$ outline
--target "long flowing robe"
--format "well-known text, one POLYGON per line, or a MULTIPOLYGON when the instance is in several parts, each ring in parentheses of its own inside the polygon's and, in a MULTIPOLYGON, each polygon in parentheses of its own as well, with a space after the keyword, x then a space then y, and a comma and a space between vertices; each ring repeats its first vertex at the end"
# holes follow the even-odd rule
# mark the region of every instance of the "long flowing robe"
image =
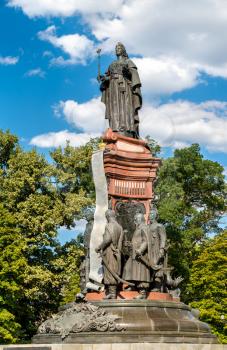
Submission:
POLYGON ((142 105, 142 97, 140 89, 141 84, 136 65, 129 59, 126 58, 123 60, 114 61, 109 67, 106 75, 107 79, 101 84, 102 98, 101 100, 106 106, 105 118, 109 120, 109 126, 113 131, 132 132, 138 134, 139 117, 138 112, 142 105))
MULTIPOLYGON (((123 278, 128 281, 144 282, 148 283, 151 281, 151 277, 150 270, 140 259, 136 257, 135 250, 140 250, 144 258, 149 261, 149 245, 147 232, 146 225, 142 224, 143 225, 138 226, 135 231, 133 235, 131 243, 132 243, 132 254, 127 261, 124 267, 123 274, 123 278)), ((148 285, 143 285, 146 287, 148 285)))
POLYGON ((149 248, 150 254, 150 261, 152 265, 156 265, 160 263, 160 259, 164 257, 160 254, 161 249, 166 249, 166 238, 167 240, 166 234, 165 227, 161 224, 154 222, 147 226, 148 241, 150 245, 150 250, 149 248))
MULTIPOLYGON (((116 221, 114 222, 107 223, 103 237, 103 241, 100 247, 103 251, 103 254, 108 265, 111 271, 115 272, 119 276, 121 272, 121 255, 123 236, 123 229, 116 221)), ((110 271, 103 264, 104 270, 104 274, 103 283, 106 285, 117 285, 118 281, 114 278, 110 271)))

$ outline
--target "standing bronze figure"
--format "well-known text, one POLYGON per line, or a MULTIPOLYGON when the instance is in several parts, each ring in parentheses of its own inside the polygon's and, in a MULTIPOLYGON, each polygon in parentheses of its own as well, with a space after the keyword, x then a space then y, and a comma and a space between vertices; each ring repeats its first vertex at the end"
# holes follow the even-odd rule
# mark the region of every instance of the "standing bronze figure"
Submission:
POLYGON ((147 230, 149 239, 151 246, 151 259, 154 265, 160 266, 160 269, 157 269, 157 271, 153 271, 154 276, 153 278, 153 282, 152 291, 163 291, 163 270, 164 260, 166 256, 167 247, 166 246, 167 239, 164 225, 161 224, 157 222, 157 217, 158 213, 156 208, 152 208, 150 212, 150 223, 147 227, 147 230))
POLYGON ((126 136, 137 138, 139 137, 139 120, 138 111, 142 105, 142 97, 140 89, 141 84, 136 65, 129 59, 125 48, 122 43, 118 43, 115 49, 117 60, 111 63, 106 74, 98 77, 98 80, 101 81, 100 89, 102 92, 102 101, 106 106, 105 118, 109 120, 109 125, 112 130, 120 133, 126 136))
POLYGON ((133 281, 136 285, 137 290, 138 288, 139 294, 138 299, 146 299, 147 290, 149 286, 151 280, 150 265, 150 257, 149 259, 150 251, 150 245, 148 239, 147 231, 147 227, 145 223, 144 215, 138 212, 135 216, 134 220, 136 227, 135 231, 133 235, 131 243, 132 243, 132 251, 130 256, 125 264, 123 274, 123 278, 128 281, 133 281))
POLYGON ((86 215, 87 222, 83 238, 84 244, 85 255, 82 258, 81 264, 80 267, 80 288, 82 293, 86 295, 87 289, 87 283, 89 282, 90 262, 90 238, 93 227, 94 221, 94 214, 92 211, 88 211, 86 215))
POLYGON ((119 281, 118 277, 121 272, 121 253, 123 237, 123 231, 122 227, 118 224, 116 220, 115 213, 113 210, 107 210, 106 213, 107 225, 106 223, 105 231, 103 237, 103 241, 100 246, 96 250, 96 252, 101 254, 103 260, 104 274, 103 282, 105 286, 106 295, 105 299, 116 299, 117 293, 117 286, 119 281))
POLYGON ((164 225, 161 224, 157 222, 157 212, 156 208, 152 208, 150 212, 150 225, 148 225, 148 229, 149 235, 151 241, 152 249, 151 248, 152 256, 152 260, 155 266, 163 262, 164 257, 166 248, 166 233, 164 225))

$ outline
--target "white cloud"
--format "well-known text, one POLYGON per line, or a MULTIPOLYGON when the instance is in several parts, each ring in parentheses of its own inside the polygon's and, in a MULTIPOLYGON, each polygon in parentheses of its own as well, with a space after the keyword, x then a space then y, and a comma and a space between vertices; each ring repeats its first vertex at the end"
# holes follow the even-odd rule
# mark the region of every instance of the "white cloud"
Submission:
POLYGON ((63 113, 64 116, 68 123, 86 132, 91 133, 97 133, 101 134, 105 130, 106 126, 104 114, 105 108, 104 104, 101 101, 99 96, 98 98, 94 98, 84 103, 79 104, 78 102, 72 100, 62 101, 59 104, 57 109, 55 105, 55 113, 60 114, 58 113, 63 113))
MULTIPOLYGON (((169 93, 192 87, 199 82, 199 73, 204 72, 209 75, 227 78, 227 11, 226 0, 193 0, 189 1, 169 0, 157 0, 153 1, 145 0, 108 0, 88 0, 84 1, 78 0, 8 0, 9 6, 20 7, 29 17, 42 16, 58 16, 62 17, 80 14, 91 32, 101 44, 104 52, 112 51, 117 41, 123 41, 131 55, 138 55, 145 57, 143 63, 148 69, 144 85, 147 92, 153 94, 154 88, 153 81, 157 83, 157 92, 162 93, 169 93), (160 80, 157 78, 160 73, 160 80), (166 82, 164 87, 165 78, 166 82)), ((78 36, 78 34, 64 35, 58 38, 55 33, 49 33, 49 41, 70 55, 67 61, 61 56, 53 62, 57 64, 65 64, 84 63, 88 57, 92 56, 93 44, 84 36, 78 36), (81 44, 82 52, 76 50, 81 44)))
POLYGON ((41 78, 45 78, 46 73, 40 68, 34 68, 36 69, 32 69, 26 72, 25 75, 27 77, 32 77, 37 76, 41 78))
POLYGON ((45 16, 57 16, 66 17, 71 16, 77 13, 91 14, 100 11, 109 13, 110 12, 116 12, 123 2, 123 0, 87 0, 82 1, 80 0, 19 0, 8 0, 8 5, 12 7, 17 7, 22 9, 24 13, 30 17, 45 16))
POLYGON ((143 136, 150 135, 164 146, 170 146, 174 148, 183 147, 192 143, 199 143, 211 151, 219 151, 227 153, 227 140, 226 136, 227 122, 227 102, 213 101, 207 101, 199 104, 195 104, 187 101, 178 101, 157 106, 153 106, 148 104, 143 107, 141 114, 141 133, 143 136))
MULTIPOLYGON (((163 146, 168 146, 174 148, 180 148, 185 147, 193 143, 198 143, 206 148, 210 151, 217 151, 227 153, 227 140, 226 136, 227 124, 227 102, 223 102, 212 100, 197 104, 187 101, 183 101, 179 101, 158 105, 153 105, 149 103, 145 103, 140 114, 140 131, 141 137, 145 137, 149 135, 163 146)), ((35 136, 30 143, 41 147, 55 147, 61 145, 65 145, 66 140, 70 141, 72 145, 77 146, 85 143, 92 137, 96 137, 102 134, 108 126, 104 118, 104 107, 99 98, 95 98, 80 104, 74 100, 63 101, 53 108, 58 117, 62 113, 68 123, 81 130, 81 134, 70 133, 66 130, 59 132, 35 136)))
POLYGON ((71 145, 75 147, 80 146, 85 144, 92 138, 99 137, 103 133, 107 126, 104 116, 104 110, 105 108, 103 103, 101 103, 100 98, 94 98, 89 101, 79 104, 78 102, 71 100, 66 101, 62 101, 58 104, 53 106, 54 114, 59 117, 63 115, 67 122, 82 131, 79 133, 73 133, 66 130, 58 132, 51 132, 33 137, 29 144, 45 148, 52 147, 65 146, 67 141, 69 141, 71 145))
POLYGON ((0 65, 14 65, 18 63, 19 59, 19 57, 6 56, 4 57, 0 56, 0 65))
POLYGON ((70 132, 67 130, 62 130, 64 131, 56 132, 51 132, 44 134, 38 135, 32 138, 30 142, 30 144, 38 147, 44 148, 64 146, 66 145, 67 141, 69 141, 71 146, 77 147, 85 144, 92 138, 94 138, 101 135, 95 134, 82 133, 78 134, 70 132))
POLYGON ((54 25, 49 27, 44 31, 40 31, 38 34, 39 39, 50 42, 54 46, 61 49, 65 53, 70 57, 66 59, 61 56, 52 59, 51 62, 57 65, 76 64, 78 63, 85 64, 87 59, 93 56, 95 51, 93 42, 84 35, 75 34, 63 35, 58 37, 56 34, 56 28, 54 25))
MULTIPOLYGON (((138 54, 151 59, 159 60, 158 64, 154 63, 153 72, 155 76, 159 73, 159 68, 163 63, 162 57, 164 57, 165 68, 170 77, 174 71, 176 74, 176 66, 180 67, 187 75, 189 81, 195 82, 195 77, 202 71, 210 75, 227 77, 227 48, 226 44, 227 36, 227 9, 225 0, 193 0, 189 2, 184 1, 172 0, 168 1, 162 0, 151 1, 141 0, 139 6, 137 0, 129 0, 124 2, 118 13, 113 19, 107 17, 92 19, 91 24, 92 31, 98 40, 103 41, 104 50, 111 50, 116 42, 120 40, 124 42, 129 51, 134 54, 138 54)), ((169 79, 165 82, 172 92, 175 82, 169 79)), ((148 79, 152 80, 152 75, 148 74, 148 79)), ((190 87, 190 83, 186 87, 190 87)))
POLYGON ((144 93, 150 95, 169 94, 183 90, 194 86, 198 83, 199 79, 199 73, 197 69, 191 65, 185 63, 177 59, 166 57, 152 58, 147 57, 143 58, 132 58, 138 69, 142 83, 144 93))
POLYGON ((226 4, 225 0, 191 0, 190 2, 174 0, 169 0, 168 3, 164 0, 149 1, 145 0, 140 0, 140 4, 135 0, 126 0, 116 13, 114 18, 107 17, 91 19, 92 31, 99 40, 107 40, 108 48, 111 49, 114 43, 120 39, 125 43, 131 53, 137 53, 149 57, 158 57, 161 55, 173 57, 183 57, 188 60, 212 64, 218 62, 226 62, 225 57, 219 55, 226 51, 225 44, 227 23, 226 24, 227 15, 226 4))

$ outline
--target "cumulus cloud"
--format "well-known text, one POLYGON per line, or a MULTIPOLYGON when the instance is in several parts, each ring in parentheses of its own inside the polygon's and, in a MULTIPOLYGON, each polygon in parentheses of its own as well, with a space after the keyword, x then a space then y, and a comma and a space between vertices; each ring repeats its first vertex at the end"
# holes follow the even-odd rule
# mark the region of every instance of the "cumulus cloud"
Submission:
MULTIPOLYGON (((227 9, 225 0, 194 0, 188 1, 171 0, 167 2, 163 0, 150 1, 146 0, 130 0, 95 0, 88 0, 84 1, 76 0, 35 0, 8 0, 8 6, 19 7, 30 17, 43 16, 58 16, 63 17, 77 14, 81 15, 91 33, 100 43, 104 52, 111 52, 116 42, 120 40, 124 42, 131 56, 138 55, 145 57, 143 61, 139 61, 141 69, 148 68, 145 81, 146 91, 151 94, 154 90, 152 81, 156 82, 159 93, 169 93, 192 87, 199 82, 199 75, 201 71, 209 75, 227 78, 227 9)), ((46 34, 46 39, 71 56, 67 60, 60 56, 53 62, 57 64, 65 64, 84 63, 93 53, 93 43, 85 36, 74 34, 57 37, 51 28, 46 34), (81 47, 82 52, 78 52, 77 47, 81 47)))
POLYGON ((26 72, 25 75, 27 77, 32 77, 37 76, 41 78, 45 78, 46 74, 41 68, 34 68, 36 69, 32 69, 26 72))
POLYGON ((6 57, 0 56, 0 65, 14 65, 18 63, 19 59, 19 57, 5 56, 6 57))
POLYGON ((103 12, 109 13, 113 12, 114 14, 122 4, 124 0, 88 0, 84 1, 78 0, 42 0, 8 0, 8 6, 14 7, 22 9, 24 13, 30 17, 36 17, 53 16, 57 16, 66 17, 74 15, 78 13, 91 14, 96 13, 98 8, 103 12))
MULTIPOLYGON (((227 13, 225 1, 209 0, 208 3, 204 0, 193 0, 189 2, 174 0, 170 0, 167 5, 166 0, 149 1, 145 0, 141 0, 139 8, 137 0, 125 1, 118 13, 114 18, 105 17, 101 19, 97 17, 96 20, 92 20, 92 31, 98 40, 103 42, 104 51, 110 51, 116 41, 122 40, 131 53, 154 59, 157 62, 152 62, 155 76, 159 73, 159 67, 164 65, 169 77, 176 71, 176 66, 185 72, 189 81, 195 83, 195 78, 202 72, 215 76, 227 77, 227 48, 225 44, 227 37, 227 13)), ((170 86, 170 90, 173 90, 175 82, 169 79, 166 84, 170 86)), ((147 75, 151 80, 153 75, 147 75)), ((185 86, 190 87, 191 82, 185 86)))
POLYGON ((104 111, 105 108, 103 103, 101 103, 100 98, 94 98, 82 104, 72 100, 62 101, 53 107, 54 112, 57 117, 63 116, 68 123, 73 126, 78 130, 82 131, 78 133, 69 132, 68 130, 64 130, 59 132, 51 132, 44 134, 38 135, 32 138, 30 144, 40 147, 47 148, 52 147, 65 146, 67 141, 69 141, 71 145, 75 147, 80 146, 85 144, 92 138, 99 137, 104 131, 107 127, 107 123, 105 122, 104 111))
MULTIPOLYGON (((227 122, 227 102, 222 102, 214 100, 208 101, 198 104, 187 101, 182 101, 178 101, 157 105, 149 103, 145 103, 140 113, 140 131, 141 137, 145 137, 149 135, 163 146, 175 148, 180 148, 188 146, 193 143, 198 143, 210 151, 215 151, 227 153, 227 140, 226 136, 227 122)), ((94 98, 89 101, 80 104, 74 100, 62 101, 53 109, 57 115, 63 115, 67 122, 81 131, 77 134, 68 132, 67 130, 55 133, 51 133, 35 136, 30 143, 41 147, 54 147, 65 144, 68 139, 72 145, 77 146, 86 143, 90 138, 99 136, 104 132, 108 125, 104 118, 104 107, 99 98, 94 98)))
POLYGON ((72 64, 76 64, 78 63, 85 64, 87 59, 94 55, 94 45, 92 41, 88 39, 85 35, 74 34, 64 35, 58 37, 56 33, 56 28, 53 24, 45 30, 38 33, 39 39, 50 42, 54 46, 61 49, 65 53, 70 57, 66 59, 64 57, 60 56, 51 60, 53 64, 61 65, 72 64))
POLYGON ((131 58, 137 66, 139 72, 143 87, 143 93, 150 95, 169 94, 183 90, 194 86, 198 83, 199 79, 199 73, 197 69, 193 66, 174 58, 168 57, 152 58, 147 57, 143 58, 131 58))
POLYGON ((105 108, 104 104, 100 101, 100 97, 94 98, 84 103, 79 104, 78 102, 72 100, 62 101, 55 107, 55 112, 58 115, 62 113, 67 121, 69 123, 77 128, 81 129, 83 131, 90 133, 97 133, 101 134, 105 130, 106 126, 104 114, 105 108))
POLYGON ((161 55, 175 57, 183 57, 190 61, 195 61, 212 64, 219 62, 227 62, 223 54, 226 50, 224 43, 226 38, 227 16, 225 1, 209 0, 193 0, 189 2, 174 0, 167 1, 161 0, 153 1, 141 0, 139 6, 137 0, 128 0, 123 2, 121 7, 114 17, 110 18, 106 16, 102 18, 91 19, 92 29, 94 35, 101 41, 106 41, 105 47, 111 49, 114 43, 120 39, 126 44, 130 52, 137 53, 149 57, 158 57, 161 55))
POLYGON ((208 101, 198 104, 193 103, 186 101, 177 101, 175 102, 169 103, 157 106, 153 106, 149 104, 145 105, 141 114, 141 133, 143 136, 150 135, 164 146, 170 146, 174 148, 179 148, 184 147, 192 143, 199 143, 211 151, 219 151, 227 153, 227 140, 226 136, 227 120, 227 102, 213 101, 208 101))
POLYGON ((85 144, 92 138, 99 136, 98 134, 78 133, 78 134, 70 132, 67 130, 62 130, 64 131, 56 132, 51 132, 44 134, 38 135, 32 138, 30 142, 30 144, 38 147, 44 148, 64 146, 66 145, 67 141, 69 141, 71 146, 77 147, 85 144))

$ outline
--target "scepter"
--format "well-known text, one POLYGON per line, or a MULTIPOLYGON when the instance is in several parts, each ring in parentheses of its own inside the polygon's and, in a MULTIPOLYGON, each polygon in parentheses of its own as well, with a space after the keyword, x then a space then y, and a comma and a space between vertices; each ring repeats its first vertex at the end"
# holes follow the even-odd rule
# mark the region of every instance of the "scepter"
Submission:
POLYGON ((100 52, 101 54, 101 48, 98 48, 96 52, 97 52, 98 58, 98 75, 97 79, 100 83, 101 77, 101 73, 100 62, 101 58, 99 57, 101 57, 100 52))

